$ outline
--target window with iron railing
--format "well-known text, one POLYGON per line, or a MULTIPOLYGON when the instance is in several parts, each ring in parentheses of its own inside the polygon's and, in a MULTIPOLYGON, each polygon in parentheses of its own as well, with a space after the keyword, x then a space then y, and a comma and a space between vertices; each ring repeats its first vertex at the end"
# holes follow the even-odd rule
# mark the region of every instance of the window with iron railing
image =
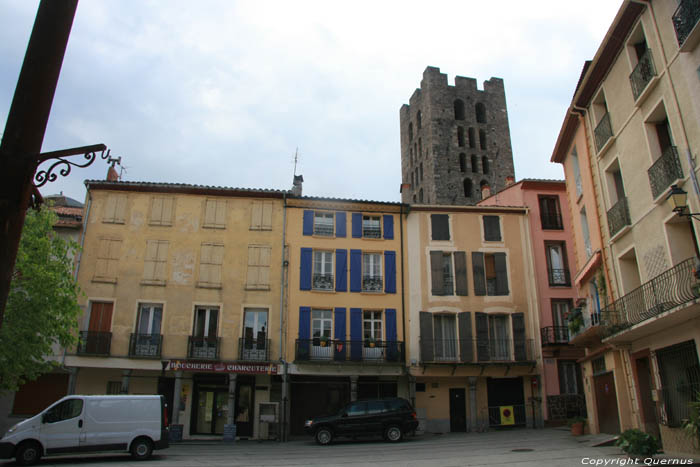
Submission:
POLYGON ((329 251, 314 251, 314 256, 312 282, 312 288, 316 290, 333 290, 334 286, 333 281, 333 253, 329 251))
POLYGON ((380 216, 372 216, 364 215, 362 219, 362 234, 363 238, 381 238, 381 229, 380 216))
POLYGON ((325 236, 334 236, 334 217, 333 213, 321 212, 314 212, 314 218, 313 231, 314 235, 325 236))
POLYGON ((656 76, 656 71, 650 50, 647 47, 646 50, 639 56, 637 64, 629 77, 634 98, 636 101, 638 99, 651 80, 656 76))
POLYGON ((672 16, 672 20, 676 34, 679 46, 683 46, 700 19, 700 0, 681 0, 678 7, 672 16))

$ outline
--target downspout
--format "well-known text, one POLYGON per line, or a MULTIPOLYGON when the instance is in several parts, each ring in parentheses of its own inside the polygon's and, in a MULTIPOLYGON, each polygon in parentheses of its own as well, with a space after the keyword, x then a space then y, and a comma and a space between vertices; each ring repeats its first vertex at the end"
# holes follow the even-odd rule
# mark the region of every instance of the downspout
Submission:
MULTIPOLYGON (((406 319, 405 300, 404 277, 405 262, 404 261, 404 243, 403 224, 404 204, 402 203, 400 207, 400 242, 401 264, 401 300, 402 322, 402 333, 404 341, 404 363, 406 363, 406 319)), ((404 369, 408 375, 408 370, 404 364, 404 369)))
POLYGON ((287 440, 287 425, 286 421, 288 392, 286 352, 286 334, 284 331, 285 287, 285 269, 287 265, 285 258, 286 248, 285 244, 286 240, 286 211, 287 207, 286 198, 286 191, 283 195, 283 214, 281 260, 280 301, 280 329, 279 333, 280 345, 280 359, 282 366, 282 392, 281 409, 279 413, 280 419, 281 436, 279 437, 281 442, 287 440))

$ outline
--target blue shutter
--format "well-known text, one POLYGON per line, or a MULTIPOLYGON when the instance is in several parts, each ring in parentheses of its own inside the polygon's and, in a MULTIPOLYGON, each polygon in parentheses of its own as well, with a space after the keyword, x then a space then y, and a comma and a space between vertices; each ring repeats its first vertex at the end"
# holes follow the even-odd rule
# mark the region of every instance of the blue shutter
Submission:
POLYGON ((396 362, 402 359, 402 354, 398 352, 400 348, 397 339, 397 332, 396 309, 385 309, 386 343, 386 357, 387 361, 396 362))
POLYGON ((310 307, 305 307, 301 306, 299 314, 299 327, 298 331, 299 339, 297 345, 297 353, 296 358, 299 360, 309 360, 310 336, 311 325, 310 320, 311 311, 310 307))
POLYGON ((311 279, 312 257, 312 248, 301 248, 300 269, 300 290, 311 290, 311 279))
POLYGON ((362 213, 352 213, 352 238, 362 238, 362 213))
POLYGON ((385 293, 396 293, 396 253, 393 251, 384 251, 385 267, 385 293))
POLYGON ((310 210, 304 210, 303 215, 303 235, 308 236, 312 235, 313 231, 314 211, 310 210))
POLYGON ((362 284, 362 250, 350 250, 350 292, 361 292, 362 284))
POLYGON ((334 343, 333 348, 334 356, 334 360, 343 361, 346 359, 347 342, 346 341, 346 308, 342 307, 336 307, 335 312, 334 323, 335 327, 334 332, 334 343))
POLYGON ((394 239, 394 219, 393 215, 383 215, 384 238, 385 239, 394 239))
POLYGON ((362 322, 362 310, 359 308, 350 308, 350 331, 351 359, 357 361, 362 360, 363 345, 362 322))
POLYGON ((336 283, 335 290, 338 292, 347 292, 347 250, 343 249, 337 249, 335 253, 336 253, 336 283))
POLYGON ((346 237, 346 212, 335 212, 336 228, 336 237, 346 237))

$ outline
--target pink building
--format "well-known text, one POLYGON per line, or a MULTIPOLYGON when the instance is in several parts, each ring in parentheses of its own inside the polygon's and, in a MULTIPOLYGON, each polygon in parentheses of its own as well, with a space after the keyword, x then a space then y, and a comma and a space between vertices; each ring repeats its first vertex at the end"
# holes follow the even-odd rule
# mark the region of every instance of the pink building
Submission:
POLYGON ((542 375, 543 413, 548 424, 560 424, 569 417, 586 414, 580 367, 576 360, 584 356, 583 350, 569 345, 569 331, 566 318, 576 304, 577 293, 572 284, 572 271, 576 271, 574 243, 571 226, 570 212, 567 206, 565 181, 524 179, 481 201, 478 205, 501 206, 526 206, 529 210, 529 220, 536 278, 543 363, 542 375))

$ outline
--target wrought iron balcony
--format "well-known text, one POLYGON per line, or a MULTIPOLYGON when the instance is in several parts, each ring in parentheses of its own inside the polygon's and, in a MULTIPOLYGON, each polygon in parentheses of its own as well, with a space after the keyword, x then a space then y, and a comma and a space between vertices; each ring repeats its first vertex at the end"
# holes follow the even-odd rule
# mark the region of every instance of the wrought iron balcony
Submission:
POLYGON ((613 135, 610 119, 610 116, 608 112, 606 112, 599 122, 594 131, 597 152, 601 150, 605 144, 613 135))
POLYGON ((569 344, 569 330, 567 326, 549 326, 541 328, 541 333, 542 345, 546 345, 569 344))
POLYGON ((534 339, 430 339, 420 338, 421 361, 425 363, 493 363, 525 361, 534 361, 534 339))
POLYGON ((324 236, 333 236, 334 232, 333 231, 333 225, 331 224, 324 224, 316 223, 318 224, 314 224, 313 230, 313 234, 315 235, 324 236))
POLYGON ((239 338, 239 360, 246 361, 269 361, 269 354, 271 341, 268 339, 261 339, 239 338))
POLYGON ((629 225, 631 224, 627 198, 623 197, 618 200, 619 201, 607 211, 607 216, 609 228, 609 232, 611 237, 621 230, 625 226, 629 225))
POLYGON ((381 238, 381 228, 379 227, 373 227, 363 226, 362 231, 362 236, 365 238, 371 238, 376 239, 381 238))
POLYGON ((570 273, 568 269, 552 269, 548 269, 549 285, 552 286, 571 286, 570 273))
POLYGON ((79 341, 77 349, 77 354, 84 355, 109 355, 110 353, 111 338, 112 336, 111 332, 80 331, 79 334, 79 341))
POLYGON ((650 50, 648 48, 639 59, 638 63, 629 77, 635 102, 637 100, 651 80, 656 76, 656 71, 650 50))
POLYGON ((198 359, 219 359, 220 345, 220 338, 216 337, 194 336, 190 336, 188 344, 188 357, 198 359))
POLYGON ((550 420, 564 420, 575 417, 581 416, 585 417, 587 414, 586 409, 585 396, 578 394, 562 394, 558 395, 547 395, 547 407, 550 420))
POLYGON ((679 46, 682 46, 700 19, 700 0, 681 0, 679 5, 672 18, 679 46))
POLYGON ((312 288, 315 290, 333 290, 334 286, 333 281, 333 274, 313 274, 312 283, 312 288))
POLYGON ((362 280, 362 292, 382 292, 383 288, 383 281, 381 277, 365 275, 362 280))
POLYGON ((609 335, 613 334, 661 314, 700 297, 700 283, 695 275, 696 263, 696 258, 691 257, 660 274, 631 292, 623 296, 605 308, 602 313, 603 322, 609 335))
POLYGON ((541 219, 542 229, 549 230, 563 230, 563 224, 562 217, 560 213, 549 213, 541 212, 540 215, 541 219))
POLYGON ((659 196, 675 181, 683 178, 683 173, 676 146, 668 146, 657 160, 648 170, 648 175, 653 198, 655 199, 659 196))
POLYGON ((315 338, 311 339, 296 339, 296 346, 295 361, 329 362, 354 362, 403 364, 404 360, 404 342, 398 341, 343 340, 315 338))
POLYGON ((162 335, 158 334, 141 334, 133 333, 130 335, 129 352, 129 356, 134 357, 157 358, 161 357, 162 335))

